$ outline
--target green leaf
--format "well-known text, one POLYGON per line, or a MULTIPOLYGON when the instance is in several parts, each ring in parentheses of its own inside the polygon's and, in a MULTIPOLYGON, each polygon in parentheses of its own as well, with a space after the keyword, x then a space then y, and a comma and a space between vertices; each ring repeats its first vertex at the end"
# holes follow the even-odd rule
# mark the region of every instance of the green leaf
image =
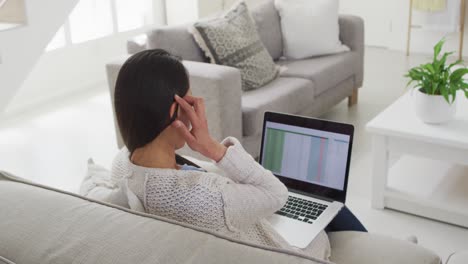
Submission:
POLYGON ((439 55, 443 45, 444 45, 445 40, 444 38, 440 40, 434 47, 434 56, 433 60, 435 61, 439 55))
POLYGON ((461 68, 456 70, 451 74, 450 79, 450 81, 453 82, 459 80, 461 80, 464 75, 468 73, 468 68, 461 68))
POLYGON ((429 72, 434 73, 435 73, 435 71, 433 65, 430 63, 426 64, 423 66, 423 68, 428 70, 429 72))
POLYGON ((440 91, 443 96, 448 103, 450 103, 449 97, 448 95, 448 91, 445 89, 441 89, 441 91, 440 91))
POLYGON ((422 72, 418 69, 415 68, 411 69, 408 73, 408 75, 411 79, 416 80, 421 80, 423 76, 423 72, 422 72))
POLYGON ((450 89, 451 99, 452 99, 450 103, 452 104, 455 101, 456 97, 456 93, 458 89, 456 86, 457 85, 451 85, 451 91, 450 89))
POLYGON ((438 87, 436 82, 432 82, 432 87, 431 94, 436 94, 436 93, 438 89, 437 90, 438 87))
POLYGON ((443 65, 444 67, 447 57, 454 53, 455 52, 447 52, 445 53, 444 54, 441 59, 437 61, 437 60, 434 62, 435 66, 435 68, 437 71, 444 68, 443 65))
POLYGON ((465 90, 464 93, 465 93, 465 97, 468 98, 468 90, 465 90))

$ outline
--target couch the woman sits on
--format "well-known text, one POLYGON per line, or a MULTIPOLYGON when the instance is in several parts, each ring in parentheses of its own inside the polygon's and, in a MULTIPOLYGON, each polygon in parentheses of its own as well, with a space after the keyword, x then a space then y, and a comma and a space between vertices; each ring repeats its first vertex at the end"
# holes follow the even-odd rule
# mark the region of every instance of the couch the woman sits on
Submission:
MULTIPOLYGON (((173 264, 184 263, 254 263, 323 264, 327 263, 296 252, 264 247, 252 244, 247 241, 238 241, 206 230, 153 215, 132 211, 124 207, 118 206, 40 185, 21 179, 5 172, 0 172, 0 264, 40 264, 57 263, 63 264, 74 263, 90 264, 167 263, 173 264)), ((341 264, 440 264, 440 259, 433 252, 406 241, 398 240, 369 233, 347 232, 330 233, 333 263, 341 264)), ((463 258, 454 256, 454 263, 462 263, 463 258)))

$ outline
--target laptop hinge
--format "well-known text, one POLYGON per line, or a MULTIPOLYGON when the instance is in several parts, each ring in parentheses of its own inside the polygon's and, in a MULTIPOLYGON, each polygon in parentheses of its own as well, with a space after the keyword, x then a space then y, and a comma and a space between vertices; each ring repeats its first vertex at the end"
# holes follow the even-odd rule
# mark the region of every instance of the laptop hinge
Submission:
POLYGON ((294 193, 297 193, 302 195, 307 196, 318 199, 324 200, 330 202, 334 202, 334 200, 329 198, 317 195, 316 195, 306 192, 295 189, 288 188, 288 190, 294 193))

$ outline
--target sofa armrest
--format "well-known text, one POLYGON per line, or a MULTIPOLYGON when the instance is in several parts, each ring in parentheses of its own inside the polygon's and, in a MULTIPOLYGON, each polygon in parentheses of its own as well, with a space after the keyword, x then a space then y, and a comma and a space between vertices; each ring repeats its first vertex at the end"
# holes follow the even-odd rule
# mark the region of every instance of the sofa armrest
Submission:
MULTIPOLYGON (((233 136, 239 139, 242 139, 241 104, 241 97, 242 91, 240 71, 231 67, 192 61, 182 61, 189 74, 191 89, 194 96, 198 96, 204 98, 206 107, 206 114, 211 135, 217 140, 221 140, 228 136, 233 136)), ((107 64, 106 68, 111 101, 113 106, 115 84, 121 67, 129 56, 129 54, 107 64)), ((114 117, 117 140, 119 148, 123 147, 123 142, 116 121, 114 111, 114 117)), ((190 155, 199 158, 203 158, 187 149, 182 149, 179 154, 190 155)))
POLYGON ((370 233, 347 231, 341 232, 333 232, 329 233, 329 237, 332 250, 331 261, 337 264, 392 264, 396 263, 401 264, 440 264, 442 259, 433 252, 420 246, 407 241, 395 239, 390 237, 370 233))
POLYGON ((339 18, 340 35, 340 39, 342 43, 349 47, 351 51, 356 53, 357 58, 355 77, 355 88, 361 87, 363 83, 364 67, 364 23, 363 19, 357 16, 349 15, 340 15, 339 18))
POLYGON ((127 52, 130 54, 134 54, 136 53, 144 50, 147 49, 147 43, 148 39, 147 34, 141 34, 136 36, 135 36, 128 40, 127 43, 127 52))
POLYGON ((364 49, 364 23, 363 19, 357 16, 349 15, 340 15, 339 18, 340 36, 339 36, 342 43, 348 46, 352 50, 360 51, 364 49))

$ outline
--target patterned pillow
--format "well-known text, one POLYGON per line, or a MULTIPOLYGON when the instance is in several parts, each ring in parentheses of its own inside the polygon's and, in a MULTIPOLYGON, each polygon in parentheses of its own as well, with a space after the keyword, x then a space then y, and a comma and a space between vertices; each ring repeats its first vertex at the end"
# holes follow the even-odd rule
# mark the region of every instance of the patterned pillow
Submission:
POLYGON ((257 31, 255 23, 245 3, 241 1, 238 5, 222 17, 195 23, 191 31, 196 41, 200 47, 210 59, 212 63, 235 67, 241 71, 243 90, 251 90, 263 86, 273 80, 278 75, 278 69, 273 60, 261 41, 257 31))

